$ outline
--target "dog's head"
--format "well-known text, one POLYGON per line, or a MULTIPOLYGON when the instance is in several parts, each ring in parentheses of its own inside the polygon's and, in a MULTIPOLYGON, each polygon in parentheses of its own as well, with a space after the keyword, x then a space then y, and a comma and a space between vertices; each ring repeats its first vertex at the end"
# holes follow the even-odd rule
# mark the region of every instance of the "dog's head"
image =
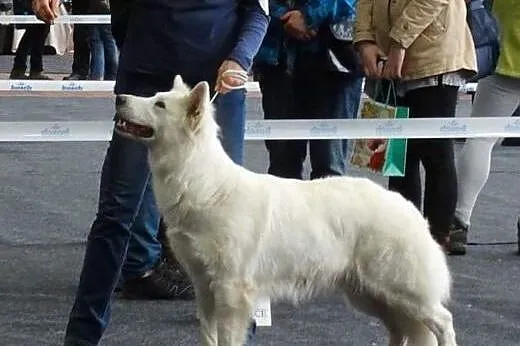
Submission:
POLYGON ((176 75, 173 87, 169 92, 161 92, 151 97, 141 97, 122 94, 116 96, 116 104, 115 131, 122 136, 144 142, 152 145, 157 144, 168 147, 179 147, 191 142, 193 138, 202 134, 215 137, 218 129, 213 116, 213 108, 210 102, 210 94, 208 82, 200 82, 191 90, 183 81, 180 75, 176 75))

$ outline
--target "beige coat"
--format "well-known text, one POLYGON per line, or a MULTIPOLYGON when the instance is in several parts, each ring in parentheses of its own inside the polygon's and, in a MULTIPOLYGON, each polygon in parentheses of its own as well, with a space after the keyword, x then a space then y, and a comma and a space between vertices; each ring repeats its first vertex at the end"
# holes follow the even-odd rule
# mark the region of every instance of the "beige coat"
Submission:
POLYGON ((374 41, 387 54, 393 40, 406 49, 406 53, 402 72, 403 80, 413 80, 459 70, 469 70, 472 75, 476 69, 476 58, 474 45, 470 31, 466 21, 466 7, 465 0, 358 0, 355 30, 355 42, 366 41, 374 41))

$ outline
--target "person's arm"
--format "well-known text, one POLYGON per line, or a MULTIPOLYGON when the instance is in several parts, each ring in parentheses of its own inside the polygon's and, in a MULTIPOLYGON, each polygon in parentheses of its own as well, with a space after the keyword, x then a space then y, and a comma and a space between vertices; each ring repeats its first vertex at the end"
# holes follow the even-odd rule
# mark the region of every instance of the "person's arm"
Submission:
POLYGON ((135 0, 109 0, 110 5, 111 17, 111 22, 112 34, 116 42, 118 49, 122 48, 126 34, 131 11, 135 0))
POLYGON ((306 25, 307 25, 308 29, 317 32, 322 24, 329 18, 332 12, 335 1, 333 0, 310 0, 300 9, 304 16, 306 25))
POLYGON ((393 24, 389 34, 390 38, 403 48, 408 48, 416 39, 437 17, 448 5, 450 0, 410 0, 403 10, 401 14, 393 24))
POLYGON ((240 0, 240 11, 242 26, 235 46, 227 59, 237 62, 246 72, 251 68, 252 62, 260 47, 267 30, 269 19, 268 15, 262 8, 258 0, 240 0))
POLYGON ((375 42, 375 34, 373 30, 372 20, 373 4, 373 0, 358 0, 356 8, 356 15, 354 27, 354 42, 357 44, 363 42, 375 42))

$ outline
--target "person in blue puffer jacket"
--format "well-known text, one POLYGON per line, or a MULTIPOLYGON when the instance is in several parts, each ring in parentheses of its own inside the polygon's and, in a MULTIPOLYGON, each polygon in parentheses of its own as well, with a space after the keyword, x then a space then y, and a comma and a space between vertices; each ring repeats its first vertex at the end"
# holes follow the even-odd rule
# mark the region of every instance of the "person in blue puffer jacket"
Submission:
MULTIPOLYGON (((355 15, 356 0, 271 0, 270 5, 271 22, 254 64, 254 75, 260 86, 262 93, 262 102, 265 119, 336 119, 356 117, 361 96, 362 78, 359 73, 345 73, 334 70, 328 63, 328 49, 326 43, 329 35, 328 26, 344 19, 352 19, 355 15)), ((326 140, 267 140, 266 144, 269 154, 269 162, 268 173, 281 177, 302 179, 303 163, 307 155, 307 143, 310 147, 311 179, 345 174, 347 166, 347 140, 341 139, 326 140)), ((323 128, 316 127, 314 131, 327 131, 327 125, 323 128)))
MULTIPOLYGON (((147 96, 171 89, 175 75, 181 75, 184 81, 192 86, 201 81, 206 80, 221 94, 216 100, 216 116, 222 131, 223 145, 229 156, 237 163, 243 163, 243 151, 245 112, 245 90, 229 90, 226 86, 240 86, 243 82, 240 78, 221 74, 227 70, 248 71, 265 34, 269 20, 264 0, 111 0, 112 33, 120 49, 119 65, 114 93, 147 96)), ((172 271, 161 263, 162 246, 157 238, 160 217, 153 194, 147 157, 147 148, 142 144, 123 138, 114 132, 103 164, 98 211, 87 241, 86 252, 76 295, 65 334, 65 345, 97 345, 109 323, 112 296, 123 271, 124 276, 123 293, 140 298, 186 299, 192 297, 190 285, 183 280, 176 281, 172 271)), ((57 17, 54 0, 33 0, 33 6, 36 16, 49 23, 57 17)))

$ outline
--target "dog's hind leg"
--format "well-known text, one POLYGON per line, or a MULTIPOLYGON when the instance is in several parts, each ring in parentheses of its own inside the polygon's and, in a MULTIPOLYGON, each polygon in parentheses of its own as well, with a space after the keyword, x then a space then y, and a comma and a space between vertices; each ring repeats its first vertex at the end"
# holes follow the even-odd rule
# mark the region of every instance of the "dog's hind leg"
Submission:
POLYGON ((454 331, 452 314, 440 303, 439 303, 427 309, 422 309, 423 313, 421 317, 422 317, 422 321, 435 335, 437 339, 439 346, 457 346, 455 331, 454 331))
POLYGON ((244 346, 246 339, 247 329, 250 323, 252 314, 252 302, 254 295, 252 291, 246 283, 242 281, 220 281, 214 283, 212 287, 215 294, 215 310, 217 322, 218 346, 244 346))
POLYGON ((453 323, 453 319, 451 314, 441 303, 431 306, 426 306, 418 304, 415 307, 408 302, 406 306, 403 307, 401 316, 395 316, 402 321, 404 331, 408 339, 408 345, 412 346, 457 346, 456 338, 453 323))

